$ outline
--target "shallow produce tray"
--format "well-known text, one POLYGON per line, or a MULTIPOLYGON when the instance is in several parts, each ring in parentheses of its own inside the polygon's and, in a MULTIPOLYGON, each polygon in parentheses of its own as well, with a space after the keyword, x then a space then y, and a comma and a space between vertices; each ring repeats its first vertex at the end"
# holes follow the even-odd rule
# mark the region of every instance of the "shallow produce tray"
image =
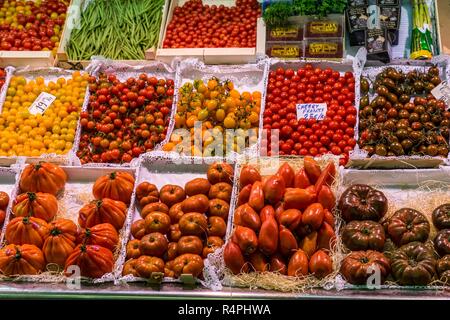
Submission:
MULTIPOLYGON (((430 224, 430 232, 427 243, 431 243, 437 232, 431 219, 432 211, 439 206, 446 203, 450 203, 450 170, 447 166, 442 168, 417 170, 369 170, 341 169, 341 183, 338 193, 338 201, 341 194, 349 187, 354 184, 365 184, 383 192, 388 200, 388 210, 386 214, 380 221, 381 225, 386 220, 392 216, 394 212, 402 208, 411 208, 423 213, 426 217, 430 224)), ((426 290, 450 291, 450 287, 449 283, 445 284, 434 280, 429 286, 401 286, 390 276, 378 289, 403 290, 409 292, 418 292, 426 290)), ((335 288, 338 290, 347 289, 358 290, 360 289, 365 290, 370 289, 366 286, 356 285, 349 284, 339 273, 336 278, 335 288)), ((387 240, 384 248, 385 252, 393 249, 394 245, 391 240, 387 240)), ((349 251, 341 242, 341 246, 342 260, 349 251)), ((342 221, 341 228, 346 223, 342 221)), ((386 240, 389 237, 386 232, 386 240)))
MULTIPOLYGON (((171 184, 178 185, 182 187, 189 181, 196 178, 205 178, 209 165, 215 162, 224 162, 221 158, 178 157, 176 157, 165 154, 149 153, 144 155, 137 171, 136 186, 145 181, 155 184, 159 191, 164 185, 171 184)), ((123 266, 126 260, 126 245, 129 240, 134 239, 131 234, 131 224, 136 221, 142 218, 136 204, 130 209, 131 213, 125 222, 126 229, 125 236, 122 240, 121 247, 121 251, 118 260, 119 267, 116 270, 116 283, 133 282, 144 282, 156 285, 163 283, 177 283, 191 286, 196 283, 203 283, 203 281, 193 278, 191 274, 187 274, 183 275, 178 279, 166 277, 161 273, 153 273, 150 279, 141 278, 130 275, 122 276, 123 266)), ((231 223, 232 213, 230 203, 230 212, 228 216, 227 226, 231 223)), ((207 273, 203 270, 203 276, 208 277, 207 273)), ((233 167, 235 165, 230 163, 233 167)))
MULTIPOLYGON (((84 168, 73 166, 60 166, 67 173, 67 181, 63 192, 57 196, 58 202, 58 212, 55 218, 64 218, 72 220, 79 228, 78 219, 78 213, 81 208, 92 200, 94 200, 92 193, 92 188, 96 179, 111 172, 116 171, 127 172, 136 177, 136 169, 128 168, 121 168, 115 169, 106 167, 84 168)), ((46 282, 54 283, 67 281, 68 278, 63 275, 61 271, 55 270, 49 263, 46 272, 39 275, 23 275, 15 278, 1 276, 0 280, 7 281, 46 282)), ((111 273, 106 274, 102 277, 97 279, 93 279, 81 278, 87 282, 100 283, 114 281, 114 270, 119 267, 120 260, 116 259, 121 249, 120 245, 125 234, 125 225, 119 232, 119 240, 118 245, 114 253, 115 260, 115 264, 111 273)), ((10 220, 14 218, 11 208, 11 204, 6 216, 0 239, 0 243, 5 245, 5 235, 6 227, 10 220)), ((19 181, 20 173, 15 181, 17 181, 12 193, 10 194, 11 202, 20 194, 19 181)), ((132 212, 131 208, 135 205, 133 195, 128 209, 126 219, 128 219, 132 212)))

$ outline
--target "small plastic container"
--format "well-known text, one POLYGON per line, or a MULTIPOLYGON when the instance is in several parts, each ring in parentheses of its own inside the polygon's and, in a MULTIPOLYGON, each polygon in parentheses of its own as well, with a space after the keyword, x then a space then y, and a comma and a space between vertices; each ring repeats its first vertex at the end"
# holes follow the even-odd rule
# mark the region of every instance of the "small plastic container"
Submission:
POLYGON ((341 59, 344 55, 344 51, 343 38, 318 38, 314 39, 304 39, 304 57, 314 59, 341 59))
POLYGON ((304 49, 304 44, 301 40, 297 42, 266 42, 266 53, 269 57, 273 57, 283 59, 298 59, 303 57, 304 49))
POLYGON ((367 24, 368 16, 366 7, 351 7, 346 10, 346 14, 348 29, 350 36, 349 40, 351 46, 363 46, 365 42, 365 31, 367 28, 367 24))
POLYGON ((401 6, 380 6, 380 20, 382 28, 386 28, 388 31, 389 39, 392 45, 398 45, 398 38, 401 15, 401 6))
POLYGON ((266 33, 266 41, 271 42, 288 41, 292 41, 297 42, 303 40, 303 25, 291 25, 291 26, 271 28, 267 28, 266 33))
POLYGON ((384 63, 389 63, 391 59, 391 50, 390 41, 388 41, 388 34, 386 29, 367 29, 365 35, 365 46, 367 50, 367 60, 375 60, 380 61, 384 63))
POLYGON ((368 4, 368 0, 349 0, 348 2, 348 6, 350 7, 367 6, 368 4))
POLYGON ((333 15, 333 17, 329 16, 329 17, 322 19, 317 19, 309 18, 305 24, 304 29, 304 39, 330 38, 342 38, 344 34, 344 15, 333 15))

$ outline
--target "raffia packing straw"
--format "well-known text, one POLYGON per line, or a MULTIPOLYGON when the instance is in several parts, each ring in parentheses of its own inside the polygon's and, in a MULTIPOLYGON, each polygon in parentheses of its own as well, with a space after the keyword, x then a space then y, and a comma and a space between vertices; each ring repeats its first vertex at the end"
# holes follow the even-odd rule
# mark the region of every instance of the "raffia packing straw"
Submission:
POLYGON ((410 58, 416 60, 432 59, 433 54, 433 42, 431 34, 432 32, 432 28, 431 17, 427 2, 424 0, 413 0, 413 27, 412 36, 411 51, 410 58))

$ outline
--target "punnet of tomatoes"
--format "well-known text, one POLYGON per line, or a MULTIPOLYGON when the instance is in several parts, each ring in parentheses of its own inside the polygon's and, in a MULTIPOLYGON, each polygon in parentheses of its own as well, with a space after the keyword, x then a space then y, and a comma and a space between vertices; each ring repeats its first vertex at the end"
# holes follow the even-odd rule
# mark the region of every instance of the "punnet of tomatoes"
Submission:
POLYGON ((447 157, 449 150, 449 140, 450 114, 448 106, 444 101, 436 99, 430 92, 442 82, 439 66, 432 66, 426 69, 418 68, 405 72, 400 68, 392 67, 382 68, 375 74, 366 74, 360 79, 361 95, 359 110, 359 146, 369 157, 373 155, 386 157, 407 156, 430 156, 447 157))
POLYGON ((298 161, 282 162, 275 174, 268 176, 262 176, 256 165, 248 164, 242 166, 239 178, 239 190, 237 202, 233 217, 234 229, 230 239, 224 247, 224 263, 233 274, 253 272, 274 272, 292 277, 302 277, 313 274, 316 278, 322 278, 332 273, 333 265, 329 250, 333 247, 335 240, 335 225, 333 211, 336 199, 332 187, 336 173, 336 167, 334 162, 323 162, 321 167, 312 157, 306 157, 298 161))
POLYGON ((213 163, 207 169, 206 175, 202 177, 196 173, 197 177, 186 182, 184 186, 169 184, 163 184, 158 188, 159 182, 164 180, 164 173, 159 181, 143 181, 136 188, 137 209, 138 215, 131 226, 131 237, 126 247, 126 261, 123 268, 122 276, 131 275, 137 277, 156 280, 161 279, 161 275, 172 278, 178 278, 182 275, 190 275, 194 277, 202 277, 205 259, 218 248, 224 244, 232 191, 232 185, 234 170, 232 165, 225 163, 213 163))
POLYGON ((15 0, 11 1, 2 1, 0 5, 0 50, 15 51, 50 51, 55 55, 57 50, 66 18, 66 14, 70 1, 68 0, 50 0, 36 1, 15 0))
POLYGON ((164 79, 142 73, 137 77, 130 77, 124 81, 119 80, 115 74, 100 73, 98 77, 90 76, 89 81, 89 87, 90 95, 87 110, 82 112, 80 121, 82 129, 77 155, 82 164, 89 163, 126 163, 146 152, 152 150, 166 138, 167 128, 169 123, 174 92, 174 81, 170 79, 164 79))
POLYGON ((278 140, 272 141, 275 130, 279 130, 278 147, 278 155, 286 155, 317 156, 329 153, 341 156, 340 165, 347 164, 349 152, 357 145, 354 137, 357 111, 354 105, 355 101, 355 81, 353 73, 349 71, 342 73, 329 67, 323 68, 319 65, 305 64, 297 68, 279 66, 269 72, 265 109, 263 117, 263 127, 266 131, 266 137, 261 140, 261 154, 274 155, 273 149, 278 140), (321 120, 298 118, 296 105, 310 103, 327 103, 327 112, 321 120))
MULTIPOLYGON (((78 183, 74 187, 65 169, 52 163, 41 162, 37 164, 29 164, 22 170, 18 184, 18 191, 14 198, 11 210, 11 215, 5 230, 6 245, 0 251, 0 271, 5 276, 36 275, 56 267, 59 274, 71 275, 73 266, 78 266, 82 277, 97 278, 112 272, 115 261, 114 254, 119 242, 119 233, 125 221, 134 188, 134 175, 128 171, 112 172, 98 178, 82 187, 78 183), (85 205, 79 207, 78 215, 75 214, 78 207, 73 207, 72 199, 75 195, 87 200, 85 205), (84 196, 79 195, 87 189, 93 190, 84 196), (65 209, 69 200, 71 209, 65 209)), ((72 177, 77 177, 77 170, 70 168, 72 177)), ((2 206, 6 201, 6 196, 1 196, 2 206)))
POLYGON ((189 0, 182 5, 175 7, 171 21, 168 24, 163 44, 163 48, 205 48, 256 47, 256 28, 257 20, 261 15, 261 10, 260 6, 256 0, 236 0, 234 5, 229 7, 222 4, 216 5, 203 4, 201 0, 189 0))

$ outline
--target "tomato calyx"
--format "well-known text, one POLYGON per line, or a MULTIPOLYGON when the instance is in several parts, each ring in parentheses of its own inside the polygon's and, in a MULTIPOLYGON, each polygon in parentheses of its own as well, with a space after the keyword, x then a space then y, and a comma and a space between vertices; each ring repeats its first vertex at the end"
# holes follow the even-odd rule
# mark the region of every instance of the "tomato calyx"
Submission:
POLYGON ((63 233, 62 232, 62 231, 57 228, 55 228, 51 230, 50 235, 53 236, 57 236, 63 233))
POLYGON ((20 260, 22 256, 21 252, 17 246, 16 248, 16 253, 14 257, 16 260, 20 260))
POLYGON ((110 180, 114 180, 116 178, 117 172, 112 172, 111 174, 110 172, 109 178, 110 180))
POLYGON ((32 202, 36 200, 37 198, 36 193, 32 192, 27 192, 27 195, 30 202, 32 202))

